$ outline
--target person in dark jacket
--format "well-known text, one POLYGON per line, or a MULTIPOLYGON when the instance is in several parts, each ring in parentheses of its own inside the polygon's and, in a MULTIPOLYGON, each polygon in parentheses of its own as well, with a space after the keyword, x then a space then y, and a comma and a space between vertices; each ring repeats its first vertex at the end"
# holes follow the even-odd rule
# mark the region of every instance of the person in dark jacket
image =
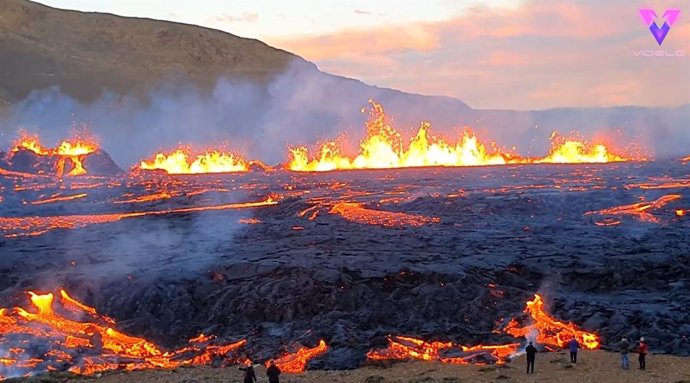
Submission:
POLYGON ((281 374, 281 370, 277 367, 273 361, 270 361, 269 366, 267 369, 266 373, 268 377, 269 383, 279 383, 279 375, 281 374))
POLYGON ((640 340, 637 350, 639 355, 638 357, 639 365, 639 369, 644 370, 646 369, 646 355, 648 352, 648 347, 645 341, 645 337, 641 337, 640 340))
POLYGON ((525 350, 527 358, 527 373, 534 373, 534 365, 536 357, 536 353, 537 351, 532 342, 529 342, 529 343, 525 350))
POLYGON ((568 344, 570 355, 570 360, 572 364, 576 364, 577 362, 577 353, 579 348, 579 344, 576 338, 572 338, 569 342, 568 344))
POLYGON ((629 363, 628 354, 630 346, 629 342, 628 341, 624 336, 619 344, 619 349, 621 356, 621 367, 626 370, 629 369, 629 363))
POLYGON ((255 383, 257 380, 253 367, 251 360, 247 360, 245 364, 245 367, 240 367, 239 369, 246 372, 245 373, 245 374, 243 382, 246 383, 255 383))

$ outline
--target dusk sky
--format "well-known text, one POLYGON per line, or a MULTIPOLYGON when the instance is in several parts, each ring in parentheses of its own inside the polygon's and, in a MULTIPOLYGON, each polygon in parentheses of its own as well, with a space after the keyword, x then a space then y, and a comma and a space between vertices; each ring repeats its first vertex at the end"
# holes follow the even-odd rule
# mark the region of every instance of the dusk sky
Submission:
POLYGON ((660 49, 673 53, 683 49, 690 56, 690 0, 642 1, 618 0, 603 1, 503 0, 410 0, 404 1, 382 0, 300 0, 296 1, 262 0, 197 0, 41 0, 45 4, 61 8, 114 13, 119 15, 154 18, 195 24, 226 31, 240 36, 260 39, 271 45, 288 50, 316 63, 322 71, 359 79, 367 83, 416 93, 445 95, 458 98, 475 108, 494 109, 541 109, 558 107, 632 105, 655 106, 674 106, 690 102, 690 57, 643 57, 635 55, 635 51, 660 49), (660 48, 639 14, 639 8, 652 8, 661 16, 665 9, 676 8, 682 11, 660 48))

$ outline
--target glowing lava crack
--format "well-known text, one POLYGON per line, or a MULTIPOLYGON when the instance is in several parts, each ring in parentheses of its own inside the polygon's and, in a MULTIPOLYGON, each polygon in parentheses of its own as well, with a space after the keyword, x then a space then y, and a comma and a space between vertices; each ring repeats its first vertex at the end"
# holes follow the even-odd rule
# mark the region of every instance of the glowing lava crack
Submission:
POLYGON ((514 153, 501 151, 495 143, 483 144, 471 130, 466 129, 456 143, 450 143, 442 138, 431 136, 429 123, 423 122, 415 136, 405 146, 401 133, 392 126, 390 118, 386 115, 381 105, 369 100, 372 106, 366 126, 367 135, 361 143, 358 154, 353 157, 342 155, 342 151, 337 142, 331 141, 322 145, 317 154, 311 155, 306 147, 298 147, 290 148, 290 156, 287 169, 295 171, 325 171, 349 169, 379 169, 436 166, 469 166, 544 163, 601 163, 627 161, 633 158, 620 154, 612 153, 611 149, 602 143, 593 143, 560 137, 555 133, 551 134, 552 147, 548 155, 542 158, 533 158, 521 157, 514 153))

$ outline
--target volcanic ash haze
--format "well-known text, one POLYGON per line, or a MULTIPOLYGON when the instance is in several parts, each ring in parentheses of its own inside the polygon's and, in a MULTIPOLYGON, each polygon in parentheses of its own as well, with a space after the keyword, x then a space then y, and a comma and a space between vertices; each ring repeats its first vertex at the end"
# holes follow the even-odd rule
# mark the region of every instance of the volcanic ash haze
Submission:
POLYGON ((65 136, 75 119, 87 122, 93 132, 101 138, 102 146, 122 168, 128 168, 154 153, 175 148, 181 143, 200 148, 216 148, 226 142, 230 149, 250 159, 257 159, 269 164, 281 163, 287 160, 288 146, 305 146, 309 148, 344 134, 347 151, 356 153, 357 146, 365 134, 364 125, 368 115, 359 112, 371 98, 382 104, 406 139, 412 137, 422 121, 429 121, 434 133, 453 141, 462 134, 457 130, 468 126, 479 132, 480 136, 506 148, 516 147, 521 154, 535 157, 544 156, 549 150, 548 138, 552 131, 560 131, 563 137, 576 130, 586 138, 604 137, 644 148, 653 158, 664 159, 686 155, 690 137, 683 133, 682 121, 690 120, 690 107, 663 110, 638 108, 619 108, 588 110, 554 110, 537 112, 478 111, 452 99, 407 95, 395 91, 370 87, 358 82, 324 74, 300 63, 295 63, 284 73, 265 86, 224 78, 219 80, 210 94, 184 82, 172 81, 151 91, 144 102, 137 96, 119 95, 108 91, 91 103, 80 102, 54 88, 35 92, 15 106, 9 116, 0 120, 6 139, 11 138, 18 127, 24 127, 45 137, 45 141, 56 141, 65 136))

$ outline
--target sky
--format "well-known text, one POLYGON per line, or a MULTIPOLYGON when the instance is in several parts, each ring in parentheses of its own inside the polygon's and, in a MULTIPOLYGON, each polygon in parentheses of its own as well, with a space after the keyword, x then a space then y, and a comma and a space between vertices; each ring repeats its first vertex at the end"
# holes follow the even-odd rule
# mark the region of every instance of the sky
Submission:
MULTIPOLYGON (((658 51, 663 55, 690 54, 690 0, 589 0, 567 1, 541 0, 266 0, 40 0, 44 4, 61 8, 112 13, 125 16, 153 18, 188 23, 218 29, 244 37, 257 38, 269 44, 295 53, 315 63, 326 72, 359 79, 369 84, 416 93, 456 97, 475 108, 533 110, 561 107, 585 107, 630 105, 651 106, 674 106, 690 103, 690 56, 661 56, 647 57, 641 52, 658 51), (658 45, 639 13, 640 8, 652 8, 661 16, 665 9, 676 8, 681 10, 680 16, 672 26, 662 45, 658 45)), ((664 20, 660 17, 654 20, 661 26, 664 20)))

